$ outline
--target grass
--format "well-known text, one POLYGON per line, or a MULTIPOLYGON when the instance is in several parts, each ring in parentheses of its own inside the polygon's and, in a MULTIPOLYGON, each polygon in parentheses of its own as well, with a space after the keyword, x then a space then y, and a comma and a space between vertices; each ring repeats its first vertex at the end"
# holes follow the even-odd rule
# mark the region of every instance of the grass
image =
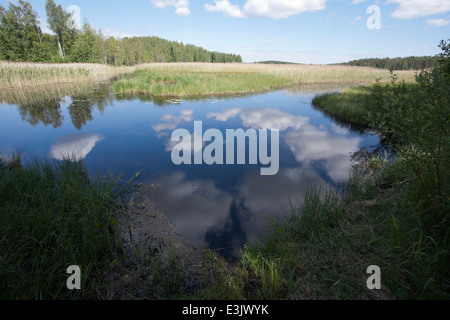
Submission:
POLYGON ((115 241, 116 220, 114 216, 116 198, 113 179, 97 179, 94 183, 90 180, 82 163, 66 161, 55 163, 41 163, 33 162, 26 166, 22 165, 20 155, 7 162, 1 159, 0 169, 0 299, 11 299, 85 299, 95 297, 102 284, 103 271, 111 259, 115 241), (68 291, 66 285, 67 275, 66 270, 71 264, 80 266, 82 274, 82 291, 68 291))
MULTIPOLYGON (((317 108, 338 121, 343 121, 352 124, 361 128, 368 129, 369 125, 369 121, 368 117, 369 113, 376 113, 383 112, 382 103, 382 96, 391 93, 393 89, 393 85, 386 83, 383 87, 379 81, 374 85, 364 85, 352 87, 341 92, 324 93, 315 97, 312 102, 313 106, 317 108)), ((406 83, 407 90, 414 90, 418 86, 413 83, 406 83)))
POLYGON ((271 75, 237 74, 216 73, 214 74, 199 74, 174 72, 156 72, 140 70, 135 72, 133 78, 120 80, 113 85, 114 93, 119 94, 135 93, 160 97, 187 97, 238 94, 259 92, 277 88, 290 84, 284 78, 271 75))
POLYGON ((134 68, 130 67, 115 67, 98 64, 51 64, 29 63, 20 63, 0 62, 0 90, 19 89, 42 87, 53 85, 82 83, 85 82, 95 82, 107 80, 125 74, 134 72, 134 68))
POLYGON ((264 241, 245 247, 237 266, 232 266, 215 261, 211 263, 212 275, 200 297, 211 299, 291 300, 381 300, 450 299, 448 260, 449 256, 448 244, 440 237, 437 224, 431 231, 425 226, 431 219, 424 216, 419 206, 415 206, 408 200, 406 184, 391 182, 390 164, 378 155, 361 151, 359 160, 345 189, 345 197, 331 190, 311 190, 305 194, 304 201, 292 209, 292 214, 287 218, 273 222, 264 241), (381 290, 369 290, 365 284, 369 276, 366 272, 370 265, 378 265, 381 270, 381 290))
POLYGON ((317 96, 313 100, 313 105, 326 113, 339 119, 344 120, 353 124, 367 127, 368 125, 367 116, 369 111, 378 111, 378 108, 375 103, 375 99, 372 93, 372 88, 368 86, 356 86, 358 87, 353 87, 342 92, 327 93, 317 96))
POLYGON ((215 295, 227 299, 241 297, 254 300, 272 300, 375 299, 389 298, 389 293, 386 289, 380 292, 368 290, 365 286, 367 278, 365 273, 368 266, 376 261, 373 254, 367 248, 366 244, 370 241, 372 234, 366 232, 375 226, 371 221, 366 221, 354 211, 350 211, 332 190, 312 190, 305 195, 304 202, 292 210, 291 217, 278 221, 274 221, 264 242, 246 247, 243 251, 238 271, 230 272, 224 267, 220 273, 223 278, 211 284, 215 295))
MULTIPOLYGON (((155 64, 138 66, 132 77, 119 80, 113 87, 116 94, 128 94, 132 93, 157 97, 185 97, 239 94, 261 92, 297 84, 327 84, 331 83, 348 84, 372 82, 374 78, 388 79, 389 73, 378 69, 337 66, 288 65, 242 64, 226 64, 220 65, 214 64, 181 63, 177 64, 155 64)), ((402 72, 401 76, 409 82, 415 75, 411 72, 402 72)))

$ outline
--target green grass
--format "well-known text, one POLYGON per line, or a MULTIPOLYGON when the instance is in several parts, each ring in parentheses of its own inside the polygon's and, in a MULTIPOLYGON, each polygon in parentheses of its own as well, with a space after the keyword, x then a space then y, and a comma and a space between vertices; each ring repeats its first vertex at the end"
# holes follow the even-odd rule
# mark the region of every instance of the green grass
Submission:
MULTIPOLYGON (((156 97, 187 97, 240 94, 262 92, 297 84, 324 84, 335 83, 344 84, 367 83, 375 78, 388 79, 389 72, 368 68, 357 68, 337 66, 294 65, 236 64, 224 65, 202 64, 155 64, 138 66, 132 77, 128 77, 117 82, 113 86, 115 94, 131 94, 144 95, 156 97)), ((400 75, 409 82, 412 78, 413 73, 404 72, 400 75)))
MULTIPOLYGON (((371 86, 364 85, 350 88, 342 92, 326 93, 315 97, 312 102, 313 106, 339 121, 347 122, 365 129, 369 128, 369 122, 368 117, 369 113, 376 113, 383 112, 382 103, 382 96, 391 93, 393 89, 392 85, 388 84, 383 86, 379 84, 376 84, 371 86)), ((413 83, 408 83, 406 86, 408 90, 413 90, 418 87, 413 83)))
POLYGON ((343 92, 327 93, 317 96, 313 100, 313 105, 328 114, 356 125, 364 126, 368 126, 367 114, 371 111, 379 111, 375 104, 375 99, 372 93, 372 87, 366 86, 359 86, 348 89, 343 92))
POLYGON ((244 93, 265 91, 287 85, 289 81, 279 76, 272 75, 240 74, 224 73, 202 74, 183 72, 156 72, 143 70, 139 70, 134 73, 134 78, 123 79, 117 82, 113 86, 115 94, 125 94, 134 93, 159 97, 189 97, 219 95, 226 95, 244 93))
POLYGON ((1 160, 0 169, 0 299, 83 299, 96 297, 96 292, 101 289, 102 283, 103 269, 110 259, 115 240, 116 227, 114 213, 116 201, 113 181, 109 179, 98 179, 94 182, 89 179, 87 172, 82 163, 66 161, 57 163, 43 163, 33 162, 23 167, 19 156, 8 162, 1 160), (71 265, 80 265, 82 276, 82 290, 69 291, 66 286, 67 275, 66 270, 71 265))

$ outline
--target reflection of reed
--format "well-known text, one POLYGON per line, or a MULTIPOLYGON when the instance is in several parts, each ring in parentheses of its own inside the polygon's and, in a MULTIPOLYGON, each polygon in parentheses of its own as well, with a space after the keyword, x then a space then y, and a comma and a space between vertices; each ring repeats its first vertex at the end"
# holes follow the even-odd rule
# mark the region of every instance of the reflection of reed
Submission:
POLYGON ((93 120, 92 112, 96 108, 102 113, 108 105, 113 105, 114 97, 111 92, 109 83, 86 83, 82 85, 72 86, 65 85, 61 86, 53 86, 45 90, 7 90, 0 93, 0 101, 7 104, 16 105, 23 120, 28 122, 33 125, 41 123, 46 126, 51 125, 56 128, 62 126, 63 117, 61 109, 61 104, 65 97, 70 97, 71 101, 68 107, 69 112, 73 125, 79 130, 89 121, 93 120))

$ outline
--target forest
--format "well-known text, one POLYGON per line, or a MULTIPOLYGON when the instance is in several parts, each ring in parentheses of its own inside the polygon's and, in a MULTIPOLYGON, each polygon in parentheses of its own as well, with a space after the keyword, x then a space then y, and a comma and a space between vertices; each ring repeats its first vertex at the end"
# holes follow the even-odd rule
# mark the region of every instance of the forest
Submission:
POLYGON ((361 59, 348 62, 342 64, 342 65, 355 66, 371 67, 389 70, 420 70, 431 69, 435 68, 438 64, 439 59, 435 56, 423 56, 421 57, 412 56, 408 57, 386 58, 375 58, 361 59))
POLYGON ((23 0, 19 0, 17 5, 10 2, 8 8, 0 7, 0 60, 14 62, 89 63, 98 63, 119 66, 130 66, 143 63, 166 62, 243 63, 240 55, 212 52, 200 47, 175 41, 169 41, 155 36, 149 37, 116 38, 105 36, 101 30, 95 30, 86 19, 80 31, 71 22, 73 16, 52 0, 46 0, 46 12, 48 25, 53 34, 44 33, 39 22, 39 17, 30 3, 23 0))

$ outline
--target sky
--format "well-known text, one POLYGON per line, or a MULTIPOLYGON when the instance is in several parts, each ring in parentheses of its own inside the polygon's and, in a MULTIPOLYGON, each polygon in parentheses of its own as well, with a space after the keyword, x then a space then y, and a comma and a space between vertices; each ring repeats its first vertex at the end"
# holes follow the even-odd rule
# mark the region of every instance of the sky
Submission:
MULTIPOLYGON (((116 37, 145 36, 156 36, 173 41, 200 46, 208 50, 237 54, 241 55, 245 63, 269 60, 275 60, 311 64, 324 64, 344 62, 356 59, 434 55, 440 52, 438 45, 441 40, 450 38, 450 0, 185 0, 55 0, 56 4, 61 4, 63 8, 72 10, 77 23, 82 24, 85 19, 96 29, 101 29, 103 34, 116 37)), ((45 0, 29 0, 40 19, 42 29, 48 32, 45 10, 45 0)), ((7 7, 9 1, 0 0, 0 6, 7 7)), ((19 0, 10 0, 15 4, 19 0)))

